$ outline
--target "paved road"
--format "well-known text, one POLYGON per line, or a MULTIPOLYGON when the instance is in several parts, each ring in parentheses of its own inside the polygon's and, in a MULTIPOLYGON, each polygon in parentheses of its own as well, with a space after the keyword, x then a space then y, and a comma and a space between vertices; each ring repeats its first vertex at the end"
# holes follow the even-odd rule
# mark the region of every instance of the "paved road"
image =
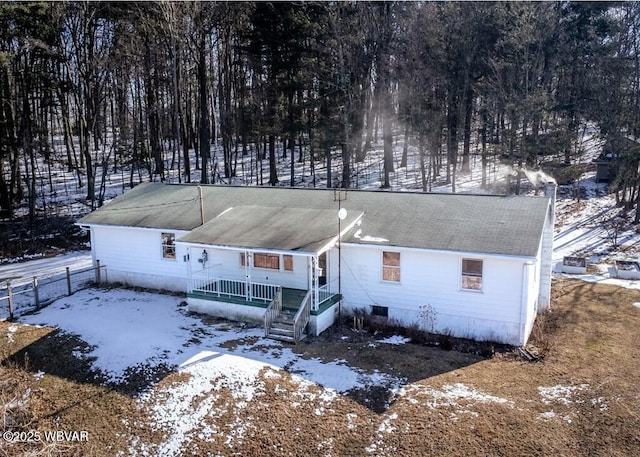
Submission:
POLYGON ((79 252, 74 252, 54 257, 0 265, 0 288, 6 287, 6 281, 11 281, 12 287, 31 282, 34 276, 41 278, 49 277, 64 272, 67 266, 73 269, 89 268, 92 264, 90 251, 81 251, 79 252))

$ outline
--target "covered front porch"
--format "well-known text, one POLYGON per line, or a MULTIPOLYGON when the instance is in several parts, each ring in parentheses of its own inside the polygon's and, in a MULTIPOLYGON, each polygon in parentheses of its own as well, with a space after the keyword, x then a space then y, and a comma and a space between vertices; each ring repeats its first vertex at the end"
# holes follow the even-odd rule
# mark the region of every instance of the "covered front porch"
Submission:
MULTIPOLYGON (((193 283, 187 293, 191 296, 231 303, 242 304, 266 308, 280 292, 281 293, 282 309, 290 311, 297 311, 300 307, 309 290, 292 288, 276 285, 257 283, 248 283, 244 281, 215 278, 215 275, 210 275, 204 270, 192 275, 193 283)), ((337 301, 339 294, 329 291, 329 283, 318 287, 318 302, 316 307, 312 306, 312 311, 317 311, 337 301)))
POLYGON ((286 207, 241 206, 230 209, 176 241, 186 245, 188 268, 188 298, 190 309, 230 319, 264 324, 266 334, 283 340, 297 342, 306 332, 318 334, 333 324, 339 311, 340 300, 339 271, 339 239, 356 224, 363 213, 344 215, 339 221, 337 211, 286 207))
POLYGON ((331 246, 321 252, 312 253, 274 252, 257 251, 227 247, 213 247, 189 246, 187 250, 189 263, 187 296, 190 310, 238 321, 257 323, 264 325, 266 336, 295 343, 304 337, 305 333, 318 334, 334 323, 340 300, 337 264, 337 247, 331 246))

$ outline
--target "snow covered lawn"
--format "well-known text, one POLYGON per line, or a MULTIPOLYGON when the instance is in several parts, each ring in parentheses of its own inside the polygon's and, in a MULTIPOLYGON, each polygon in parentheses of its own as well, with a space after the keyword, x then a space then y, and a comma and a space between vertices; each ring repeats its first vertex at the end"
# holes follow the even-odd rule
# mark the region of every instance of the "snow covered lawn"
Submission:
MULTIPOLYGON (((14 376, 23 387, 6 399, 24 398, 24 408, 31 408, 36 429, 88 430, 91 443, 78 443, 74 450, 80 455, 146 455, 150 456, 213 455, 273 455, 368 456, 479 455, 489 441, 500 455, 522 455, 522 450, 538 449, 540 454, 585 455, 579 450, 616 448, 618 455, 637 455, 637 419, 631 412, 637 410, 637 339, 631 330, 640 325, 636 291, 560 279, 555 286, 559 293, 555 310, 546 316, 551 357, 537 363, 526 363, 509 352, 491 358, 411 344, 401 336, 376 337, 346 329, 330 337, 314 339, 292 347, 263 338, 261 329, 187 314, 179 297, 117 289, 89 289, 59 300, 34 315, 21 317, 19 322, 0 322, 0 348, 11 366, 28 360, 27 369, 16 369, 14 376), (74 377, 75 365, 85 370, 88 364, 105 374, 105 378, 74 377), (136 384, 140 375, 150 374, 152 382, 136 384), (57 326, 59 333, 35 325, 57 326)), ((0 367, 0 386, 3 374, 11 376, 12 370, 0 367)))
POLYGON ((94 367, 103 372, 110 381, 117 383, 125 380, 127 369, 135 366, 166 364, 188 372, 199 373, 205 368, 212 371, 201 375, 211 378, 220 372, 218 364, 226 365, 231 358, 236 370, 232 377, 244 372, 250 378, 255 376, 256 368, 285 369, 301 378, 339 392, 345 392, 364 385, 401 385, 404 381, 378 372, 366 373, 352 368, 339 361, 327 362, 316 359, 302 359, 287 346, 263 337, 264 329, 227 322, 207 326, 196 316, 187 313, 179 297, 120 289, 101 290, 88 289, 57 301, 37 314, 23 317, 21 322, 58 327, 69 333, 77 335, 95 349, 85 357, 95 357, 94 367))
MULTIPOLYGON (((344 360, 325 361, 315 358, 303 358, 289 347, 263 337, 264 329, 228 322, 206 325, 197 316, 188 315, 179 297, 120 289, 101 290, 88 289, 57 301, 34 315, 25 316, 20 320, 26 324, 52 326, 77 336, 93 349, 89 352, 76 351, 76 357, 95 359, 92 366, 103 373, 109 381, 116 384, 128 382, 128 373, 142 369, 152 372, 154 368, 163 365, 177 368, 178 372, 188 375, 187 380, 178 384, 142 392, 138 400, 141 406, 148 407, 158 429, 172 430, 171 434, 157 449, 147 450, 150 455, 177 455, 182 446, 196 435, 205 440, 216 433, 215 427, 203 427, 203 419, 220 413, 221 405, 216 403, 221 388, 229 389, 233 402, 224 405, 224 410, 237 409, 251 401, 256 390, 264 389, 264 378, 277 378, 290 373, 301 403, 310 398, 320 400, 320 408, 338 395, 354 389, 365 389, 376 386, 397 391, 407 380, 374 370, 368 371, 348 366, 344 360), (197 408, 192 407, 197 398, 204 399, 197 408)), ((407 341, 396 338, 393 344, 401 344, 407 341)), ((236 430, 236 438, 240 439, 241 431, 236 430)))

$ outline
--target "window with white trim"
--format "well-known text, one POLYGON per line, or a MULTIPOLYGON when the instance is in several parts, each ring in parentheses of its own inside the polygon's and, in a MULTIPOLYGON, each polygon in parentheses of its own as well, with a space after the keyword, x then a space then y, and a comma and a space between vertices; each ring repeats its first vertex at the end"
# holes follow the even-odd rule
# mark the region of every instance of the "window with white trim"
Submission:
POLYGON ((383 251, 382 256, 382 279, 385 281, 400 282, 400 252, 383 251))
POLYGON ((176 259, 175 240, 175 233, 161 233, 162 247, 162 254, 163 258, 168 259, 176 259))
POLYGON ((483 280, 483 261, 475 259, 462 259, 462 289, 471 290, 482 290, 483 280))

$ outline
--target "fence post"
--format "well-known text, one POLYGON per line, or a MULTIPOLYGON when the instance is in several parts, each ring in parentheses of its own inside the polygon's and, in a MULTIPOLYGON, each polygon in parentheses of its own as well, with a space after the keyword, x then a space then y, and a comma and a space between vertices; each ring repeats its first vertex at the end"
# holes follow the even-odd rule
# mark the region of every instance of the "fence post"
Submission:
POLYGON ((9 318, 13 320, 14 314, 14 306, 12 294, 11 283, 10 281, 7 281, 7 292, 8 296, 9 312, 9 318))
POLYGON ((70 272, 70 267, 66 267, 66 274, 67 282, 68 296, 72 295, 71 279, 70 272))
POLYGON ((100 285, 101 283, 101 273, 100 268, 101 270, 100 259, 96 260, 96 265, 95 280, 97 285, 100 285))
POLYGON ((38 286, 38 280, 37 276, 33 276, 33 286, 35 303, 36 309, 39 309, 40 305, 39 295, 38 286))

